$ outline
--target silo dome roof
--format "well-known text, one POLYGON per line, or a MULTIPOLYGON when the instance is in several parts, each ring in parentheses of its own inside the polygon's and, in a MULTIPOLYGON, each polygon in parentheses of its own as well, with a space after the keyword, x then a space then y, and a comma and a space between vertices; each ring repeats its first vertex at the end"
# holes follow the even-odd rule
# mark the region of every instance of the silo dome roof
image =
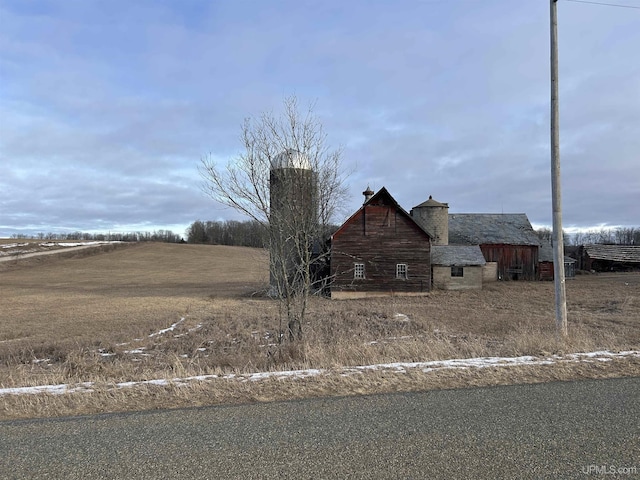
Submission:
POLYGON ((275 156, 275 157, 271 162, 271 169, 295 168, 296 169, 306 169, 311 170, 311 165, 307 156, 295 149, 287 149, 275 156))
POLYGON ((431 195, 430 195, 428 200, 420 204, 413 208, 428 207, 444 207, 448 208, 448 204, 446 203, 441 203, 433 199, 431 195))

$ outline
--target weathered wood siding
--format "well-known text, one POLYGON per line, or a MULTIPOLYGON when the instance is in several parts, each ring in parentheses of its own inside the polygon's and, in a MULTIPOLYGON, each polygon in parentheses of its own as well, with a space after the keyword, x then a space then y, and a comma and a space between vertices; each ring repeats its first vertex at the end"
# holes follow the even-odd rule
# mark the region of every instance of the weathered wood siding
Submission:
POLYGON ((451 266, 439 266, 433 265, 433 287, 445 290, 461 290, 482 289, 483 271, 483 266, 463 266, 463 277, 451 277, 451 266))
MULTIPOLYGON (((547 281, 553 281, 555 275, 554 266, 554 262, 539 262, 539 276, 540 280, 547 281)), ((564 266, 565 270, 565 279, 575 278, 575 263, 565 262, 564 266)))
POLYGON ((554 266, 553 262, 539 262, 539 276, 540 280, 545 281, 554 281, 554 266))
POLYGON ((498 278, 502 280, 537 280, 538 252, 539 246, 494 244, 479 245, 487 262, 497 262, 498 278))
POLYGON ((345 223, 334 236, 332 243, 331 270, 333 277, 331 288, 331 295, 338 298, 342 292, 346 294, 361 292, 393 293, 417 293, 429 291, 431 286, 430 249, 430 240, 428 235, 410 218, 392 206, 382 205, 366 205, 345 223), (408 264, 408 279, 396 279, 396 266, 400 263, 408 264), (354 279, 354 267, 355 263, 363 263, 365 267, 365 279, 354 279))

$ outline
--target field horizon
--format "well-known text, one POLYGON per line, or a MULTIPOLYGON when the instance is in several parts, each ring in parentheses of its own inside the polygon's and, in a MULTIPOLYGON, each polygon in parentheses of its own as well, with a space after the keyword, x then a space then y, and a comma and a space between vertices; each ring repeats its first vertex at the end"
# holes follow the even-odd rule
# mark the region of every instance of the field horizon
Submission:
POLYGON ((581 275, 567 283, 569 335, 566 339, 556 337, 552 282, 500 282, 486 285, 482 291, 455 292, 434 290, 424 297, 395 297, 347 300, 312 297, 302 342, 282 342, 278 302, 264 296, 268 280, 268 260, 265 250, 230 246, 145 243, 108 245, 56 255, 18 259, 0 264, 0 389, 92 382, 92 392, 77 394, 4 395, 0 418, 21 418, 209 404, 393 391, 631 375, 640 375, 639 356, 549 365, 456 369, 435 372, 407 371, 403 376, 388 370, 308 378, 275 378, 260 382, 247 381, 245 376, 258 372, 315 369, 334 372, 357 366, 398 362, 424 362, 476 357, 565 356, 578 352, 639 350, 640 346, 640 273, 581 275), (215 381, 196 381, 188 385, 152 385, 149 380, 217 375, 215 381), (145 382, 134 388, 119 388, 123 382, 145 382), (238 382, 224 380, 245 375, 238 382))

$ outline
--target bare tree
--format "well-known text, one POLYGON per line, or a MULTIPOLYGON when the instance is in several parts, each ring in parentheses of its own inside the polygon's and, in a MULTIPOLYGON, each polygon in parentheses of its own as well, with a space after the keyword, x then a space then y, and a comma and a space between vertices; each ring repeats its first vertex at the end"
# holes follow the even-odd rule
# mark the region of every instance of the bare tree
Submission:
POLYGON ((535 231, 536 234, 542 243, 548 243, 550 244, 552 240, 552 232, 550 228, 546 227, 542 227, 535 231))
MULTIPOLYGON (((542 227, 535 231, 535 232, 542 244, 552 244, 553 240, 553 233, 551 229, 547 227, 542 227)), ((563 231, 563 240, 565 246, 570 245, 571 235, 564 230, 563 231)))
POLYGON ((601 228, 599 231, 594 229, 584 232, 577 232, 573 237, 572 242, 574 245, 597 244, 637 245, 640 245, 640 228, 634 227, 618 227, 614 229, 601 228))
POLYGON ((270 256, 271 293, 280 300, 280 324, 286 318, 289 339, 301 338, 309 294, 320 289, 323 280, 316 275, 319 265, 328 262, 328 250, 325 236, 337 208, 344 203, 345 193, 343 185, 344 177, 340 162, 341 150, 330 150, 326 144, 326 135, 310 104, 306 111, 300 111, 296 97, 287 97, 283 101, 284 111, 279 117, 268 111, 256 119, 246 119, 242 127, 242 138, 244 152, 227 164, 222 171, 210 155, 202 159, 199 170, 203 180, 203 190, 211 198, 244 214, 263 228, 270 256))

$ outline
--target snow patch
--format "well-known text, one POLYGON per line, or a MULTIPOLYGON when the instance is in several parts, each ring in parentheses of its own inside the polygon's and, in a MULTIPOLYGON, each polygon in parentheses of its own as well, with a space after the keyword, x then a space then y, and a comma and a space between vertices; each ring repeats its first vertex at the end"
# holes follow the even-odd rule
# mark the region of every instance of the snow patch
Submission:
POLYGON ((12 243, 10 244, 5 244, 1 246, 0 247, 0 248, 4 249, 22 247, 31 245, 28 243, 12 243))
POLYGON ((34 364, 47 363, 51 361, 51 359, 50 358, 46 358, 44 359, 36 359, 32 360, 33 365, 34 364))
POLYGON ((89 246, 102 245, 116 243, 124 243, 120 241, 86 241, 84 242, 44 242, 39 244, 40 246, 45 247, 54 247, 58 246, 61 247, 68 247, 89 246))
POLYGON ((147 356, 150 354, 145 353, 145 349, 144 347, 140 347, 135 349, 129 350, 124 351, 124 353, 128 354, 143 355, 147 356))
MULTIPOLYGON (((521 366, 551 365, 561 363, 608 361, 627 357, 640 358, 640 351, 631 350, 616 353, 607 351, 590 352, 544 357, 525 356, 515 357, 488 357, 442 360, 423 362, 399 362, 348 367, 333 370, 323 369, 313 369, 267 372, 259 372, 243 374, 204 375, 180 378, 124 382, 114 384, 114 388, 122 389, 146 385, 154 385, 161 386, 174 385, 181 386, 196 381, 209 381, 219 379, 245 382, 250 381, 260 381, 272 378, 279 379, 297 379, 336 374, 343 376, 362 374, 368 371, 389 371, 393 373, 405 373, 412 369, 419 369, 426 373, 439 370, 521 366)), ((45 393, 54 395, 93 391, 94 383, 89 382, 74 384, 49 385, 26 387, 0 388, 0 396, 9 395, 40 394, 45 393)), ((127 353, 137 353, 143 350, 132 350, 127 353)))
POLYGON ((151 338, 155 336, 161 335, 168 332, 172 331, 181 323, 185 320, 185 317, 182 317, 181 319, 173 324, 169 327, 161 330, 157 332, 151 334, 147 337, 151 338))

